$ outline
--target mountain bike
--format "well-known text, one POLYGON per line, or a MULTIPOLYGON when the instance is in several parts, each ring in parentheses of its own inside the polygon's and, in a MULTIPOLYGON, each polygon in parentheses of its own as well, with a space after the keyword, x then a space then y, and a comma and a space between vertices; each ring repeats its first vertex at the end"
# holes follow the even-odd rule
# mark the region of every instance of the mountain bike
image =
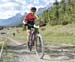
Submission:
POLYGON ((41 34, 39 32, 39 26, 34 25, 34 27, 33 25, 34 29, 33 28, 29 31, 31 32, 29 39, 30 41, 28 46, 30 51, 32 51, 33 46, 35 46, 36 51, 36 55, 40 58, 42 59, 44 55, 44 41, 41 34))

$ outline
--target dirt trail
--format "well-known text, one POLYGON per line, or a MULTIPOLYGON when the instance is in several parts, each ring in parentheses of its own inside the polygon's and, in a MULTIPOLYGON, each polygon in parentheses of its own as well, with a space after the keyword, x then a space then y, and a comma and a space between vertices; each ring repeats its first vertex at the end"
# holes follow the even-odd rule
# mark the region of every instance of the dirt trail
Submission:
POLYGON ((1 62, 75 62, 75 46, 53 46, 45 45, 45 54, 43 59, 39 59, 36 55, 34 50, 31 52, 28 51, 26 44, 22 43, 19 43, 12 39, 13 38, 7 37, 11 42, 8 43, 7 55, 6 56, 10 53, 13 55, 9 55, 14 57, 10 58, 12 57, 7 58, 9 57, 5 57, 6 59, 10 59, 8 60, 3 59, 3 61, 0 61, 1 62), (13 59, 12 60, 12 58, 13 58, 13 59))

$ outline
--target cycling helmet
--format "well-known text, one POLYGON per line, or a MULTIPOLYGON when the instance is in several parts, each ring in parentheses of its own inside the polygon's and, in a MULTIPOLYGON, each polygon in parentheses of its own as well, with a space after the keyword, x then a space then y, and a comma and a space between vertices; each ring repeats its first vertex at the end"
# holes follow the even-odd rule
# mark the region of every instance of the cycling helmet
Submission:
POLYGON ((34 12, 36 12, 36 7, 31 7, 31 11, 34 12))

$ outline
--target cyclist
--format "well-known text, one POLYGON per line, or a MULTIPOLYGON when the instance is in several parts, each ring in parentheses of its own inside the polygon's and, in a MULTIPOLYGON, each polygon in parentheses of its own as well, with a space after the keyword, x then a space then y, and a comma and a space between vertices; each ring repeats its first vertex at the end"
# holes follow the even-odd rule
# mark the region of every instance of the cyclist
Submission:
MULTIPOLYGON (((31 12, 26 15, 24 20, 26 28, 27 34, 27 42, 28 46, 29 44, 30 39, 29 41, 30 35, 30 33, 31 27, 32 29, 35 23, 36 18, 37 20, 37 16, 35 14, 37 9, 35 8, 37 7, 31 7, 30 11, 31 12), (30 27, 30 25, 31 25, 31 26, 30 27)), ((34 41, 33 44, 34 46, 34 41)))

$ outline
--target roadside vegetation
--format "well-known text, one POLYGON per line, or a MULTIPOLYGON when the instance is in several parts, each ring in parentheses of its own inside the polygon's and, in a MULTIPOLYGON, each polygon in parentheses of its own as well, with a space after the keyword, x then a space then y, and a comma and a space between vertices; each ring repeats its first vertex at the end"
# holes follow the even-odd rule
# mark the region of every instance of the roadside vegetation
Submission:
MULTIPOLYGON (((48 24, 49 25, 47 25, 44 27, 40 27, 40 29, 39 30, 42 35, 44 40, 46 44, 75 44, 75 24, 70 24, 62 26, 64 25, 62 25, 52 26, 48 24)), ((15 32, 15 36, 13 36, 12 32, 10 35, 8 35, 19 42, 25 42, 26 44, 26 30, 23 30, 23 27, 20 27, 15 30, 13 28, 11 31, 15 32)), ((9 29, 9 31, 10 31, 10 30, 9 29)))
POLYGON ((43 20, 44 18, 44 21, 49 23, 51 25, 65 25, 73 23, 75 23, 75 0, 61 0, 60 4, 59 2, 58 4, 57 0, 56 1, 53 6, 53 7, 43 12, 42 17, 43 20))

